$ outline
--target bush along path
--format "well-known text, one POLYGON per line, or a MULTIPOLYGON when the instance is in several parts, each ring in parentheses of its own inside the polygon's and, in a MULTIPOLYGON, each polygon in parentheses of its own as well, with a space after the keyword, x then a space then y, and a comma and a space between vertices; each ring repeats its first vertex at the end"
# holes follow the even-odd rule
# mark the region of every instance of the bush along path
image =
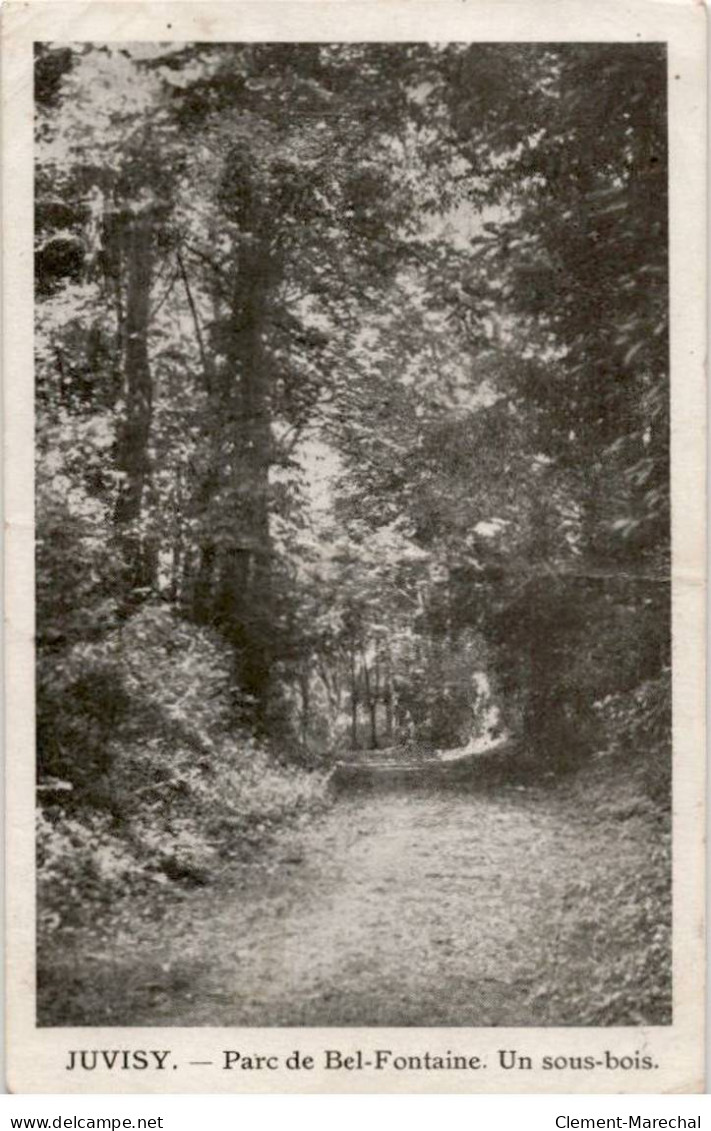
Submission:
POLYGON ((114 923, 105 938, 85 929, 64 949, 58 932, 40 978, 40 1022, 94 1025, 458 1026, 663 1024, 670 1021, 669 840, 663 816, 639 791, 629 774, 610 803, 606 769, 592 766, 576 779, 551 788, 512 786, 482 793, 420 792, 346 797, 308 826, 283 832, 256 862, 229 865, 216 885, 187 891, 181 900, 138 916, 134 907, 129 927, 114 923))

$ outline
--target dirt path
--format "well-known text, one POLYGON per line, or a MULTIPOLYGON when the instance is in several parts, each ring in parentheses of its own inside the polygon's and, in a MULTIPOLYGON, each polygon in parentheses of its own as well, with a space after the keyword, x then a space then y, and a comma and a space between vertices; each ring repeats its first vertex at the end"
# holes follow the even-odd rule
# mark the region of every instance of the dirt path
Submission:
POLYGON ((192 893, 160 922, 115 938, 108 953, 89 961, 85 979, 94 988, 87 998, 77 986, 77 1023, 204 1025, 470 1025, 489 1026, 572 1023, 582 994, 591 993, 601 1002, 616 991, 615 961, 633 945, 645 954, 645 928, 627 895, 649 864, 649 838, 636 818, 600 826, 575 819, 575 806, 553 793, 510 790, 461 797, 453 793, 364 796, 342 799, 317 825, 281 838, 268 863, 235 872, 217 887, 192 893))

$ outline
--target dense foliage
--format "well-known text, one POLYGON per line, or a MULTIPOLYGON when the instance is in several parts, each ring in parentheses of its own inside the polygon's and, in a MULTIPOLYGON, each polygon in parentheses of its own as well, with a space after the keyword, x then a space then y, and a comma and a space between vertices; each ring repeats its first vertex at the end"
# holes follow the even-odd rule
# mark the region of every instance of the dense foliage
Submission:
POLYGON ((613 746, 616 764, 649 756, 653 796, 668 798, 670 660, 665 65, 657 45, 285 45, 37 46, 36 306, 38 751, 49 918, 58 907, 55 870, 79 890, 81 869, 118 877, 136 870, 198 883, 225 846, 321 803, 323 771, 338 749, 400 745, 411 750, 463 746, 509 730, 535 773, 550 773, 613 746))

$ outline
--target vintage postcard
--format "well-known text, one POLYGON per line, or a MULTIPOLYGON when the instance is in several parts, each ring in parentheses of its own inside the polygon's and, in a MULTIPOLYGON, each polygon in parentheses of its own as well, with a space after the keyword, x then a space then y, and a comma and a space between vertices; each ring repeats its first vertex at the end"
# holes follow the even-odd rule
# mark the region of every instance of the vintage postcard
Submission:
POLYGON ((690 0, 537 0, 110 3, 7 3, 2 26, 8 880, 8 1088, 18 1092, 690 1092, 703 1090, 705 729, 705 9, 690 0))

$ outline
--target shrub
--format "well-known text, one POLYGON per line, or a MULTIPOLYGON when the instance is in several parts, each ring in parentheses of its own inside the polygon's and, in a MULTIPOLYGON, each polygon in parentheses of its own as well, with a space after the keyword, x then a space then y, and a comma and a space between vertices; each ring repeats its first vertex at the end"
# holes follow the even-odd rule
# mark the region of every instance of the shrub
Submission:
POLYGON ((40 663, 40 768, 43 785, 38 830, 40 924, 44 933, 82 922, 97 906, 139 894, 147 885, 205 883, 215 875, 225 857, 253 852, 282 824, 322 805, 326 799, 325 777, 280 763, 249 735, 231 730, 232 670, 230 649, 208 630, 184 623, 165 606, 146 606, 100 642, 75 644, 64 655, 40 663))
POLYGON ((607 748, 613 757, 638 764, 641 768, 641 776, 647 795, 658 805, 668 809, 671 802, 671 760, 672 748, 671 671, 666 667, 658 679, 645 681, 632 691, 608 696, 596 705, 603 723, 607 748))

